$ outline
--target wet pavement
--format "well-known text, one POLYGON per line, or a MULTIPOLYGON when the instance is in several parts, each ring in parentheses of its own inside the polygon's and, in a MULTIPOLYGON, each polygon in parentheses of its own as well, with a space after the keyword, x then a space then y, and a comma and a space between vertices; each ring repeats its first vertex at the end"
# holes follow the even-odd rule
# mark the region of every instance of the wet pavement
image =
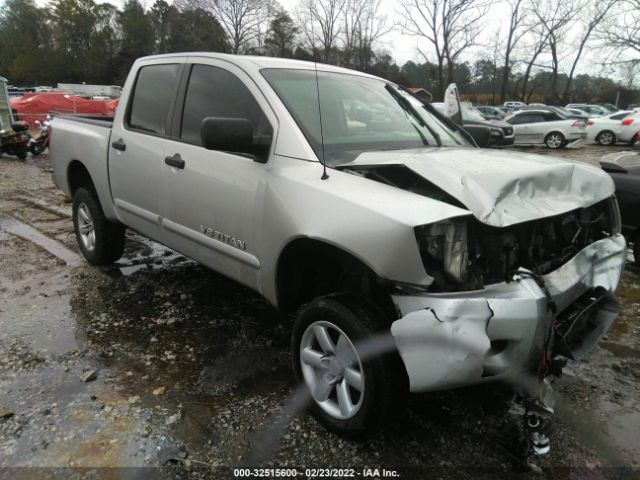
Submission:
MULTIPOLYGON (((261 466, 309 468, 414 468, 402 478, 505 478, 519 474, 506 434, 515 420, 510 414, 512 392, 507 385, 494 384, 448 392, 411 396, 407 413, 371 440, 359 443, 343 440, 327 432, 307 415, 297 415, 279 431, 270 428, 285 415, 295 389, 290 368, 289 339, 290 322, 256 294, 166 248, 129 232, 124 258, 109 268, 92 267, 80 259, 73 232, 70 202, 51 184, 49 159, 45 156, 21 162, 9 157, 0 158, 0 478, 233 478, 233 470, 258 449, 269 452, 261 466)), ((559 412, 553 425, 552 453, 538 461, 540 478, 627 478, 640 475, 640 325, 640 272, 630 263, 618 292, 623 311, 604 340, 584 361, 570 363, 555 386, 560 395, 559 412)), ((590 145, 559 151, 562 157, 592 161, 614 150, 590 145)), ((546 149, 526 148, 527 152, 549 154, 546 149)))

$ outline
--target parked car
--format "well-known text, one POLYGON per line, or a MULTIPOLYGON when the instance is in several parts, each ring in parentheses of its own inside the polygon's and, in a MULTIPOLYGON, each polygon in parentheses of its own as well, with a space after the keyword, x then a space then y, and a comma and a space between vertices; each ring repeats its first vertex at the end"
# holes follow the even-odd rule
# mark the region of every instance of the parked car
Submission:
POLYGON ((633 249, 634 259, 636 266, 640 267, 640 151, 628 152, 613 153, 603 156, 600 161, 601 168, 610 174, 615 183, 616 195, 619 205, 622 223, 622 231, 633 249))
POLYGON ((567 109, 566 110, 575 115, 579 115, 588 118, 590 117, 589 113, 585 111, 574 107, 575 108, 571 108, 567 109))
POLYGON ((520 109, 526 106, 526 104, 522 102, 518 101, 506 101, 508 102, 504 102, 503 106, 507 108, 511 111, 521 110, 520 109))
POLYGON ((527 106, 536 107, 543 107, 547 106, 546 104, 542 103, 537 103, 533 102, 535 103, 531 103, 527 106))
POLYGON ((620 111, 621 109, 614 105, 610 103, 605 103, 600 103, 597 105, 607 110, 611 113, 615 113, 620 111))
POLYGON ((588 120, 587 125, 587 140, 601 144, 599 145, 607 146, 614 145, 618 140, 618 133, 623 127, 623 120, 627 117, 633 115, 634 111, 623 111, 608 116, 598 117, 588 120))
POLYGON ((634 104, 629 104, 626 109, 629 110, 634 110, 638 108, 640 108, 640 103, 632 103, 634 104))
POLYGON ((51 157, 54 183, 73 199, 72 216, 80 252, 91 265, 111 264, 123 254, 126 228, 131 228, 256 291, 284 313, 292 313, 292 360, 294 373, 309 398, 310 411, 327 429, 352 438, 369 432, 401 409, 403 391, 434 391, 497 380, 513 373, 548 371, 557 355, 578 359, 590 351, 609 328, 617 313, 614 293, 625 265, 626 245, 620 232, 613 182, 605 172, 591 166, 517 152, 473 148, 459 129, 429 105, 417 109, 410 94, 385 79, 338 67, 285 59, 191 52, 136 59, 123 88, 122 99, 113 122, 54 116, 51 127, 51 157), (351 113, 348 104, 372 108, 351 113))
POLYGON ((506 113, 495 107, 489 106, 475 106, 474 108, 482 115, 484 119, 489 120, 502 120, 506 114, 506 113))
MULTIPOLYGON (((461 104, 462 112, 462 117, 463 127, 467 128, 470 126, 478 125, 490 127, 492 135, 494 139, 490 146, 506 146, 514 144, 514 128, 509 124, 500 120, 486 120, 476 109, 471 107, 469 103, 464 102, 461 104)), ((431 102, 432 106, 441 113, 444 114, 445 106, 443 102, 431 102)))
POLYGON ((634 111, 633 115, 628 116, 621 121, 621 127, 618 131, 616 135, 619 142, 628 143, 632 145, 637 142, 638 136, 640 132, 640 113, 634 111))
POLYGON ((587 113, 590 117, 597 116, 601 116, 606 115, 610 113, 607 109, 597 105, 579 104, 568 104, 565 108, 569 109, 570 108, 576 108, 587 113))
POLYGON ((586 125, 584 121, 580 120, 567 119, 554 112, 543 110, 521 110, 505 118, 505 121, 513 125, 515 130, 515 144, 543 144, 550 148, 554 149, 561 148, 569 144, 586 138, 586 125))
POLYGON ((584 112, 580 113, 577 113, 565 108, 556 106, 551 106, 535 107, 527 106, 521 110, 543 110, 547 111, 554 112, 560 116, 566 118, 570 119, 581 120, 586 123, 589 119, 589 115, 584 112))

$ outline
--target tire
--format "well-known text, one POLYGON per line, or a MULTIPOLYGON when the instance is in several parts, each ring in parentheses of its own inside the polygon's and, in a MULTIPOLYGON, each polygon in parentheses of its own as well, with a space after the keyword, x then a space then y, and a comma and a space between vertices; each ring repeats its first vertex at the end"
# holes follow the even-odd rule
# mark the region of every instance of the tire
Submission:
POLYGON ((296 379, 311 394, 309 411, 325 428, 341 436, 352 439, 360 439, 368 436, 398 413, 402 413, 408 392, 408 380, 397 350, 362 358, 364 343, 377 334, 387 334, 386 340, 390 340, 389 323, 382 312, 366 299, 350 294, 335 294, 315 299, 301 309, 295 321, 292 336, 293 367, 296 379), (334 350, 324 347, 318 339, 324 336, 316 330, 327 333, 334 350), (310 352, 303 359, 302 351, 310 352), (347 394, 349 402, 343 400, 347 394))
POLYGON ((566 145, 564 136, 559 132, 551 132, 545 136, 544 142, 547 147, 551 149, 557 149, 562 147, 566 145))
POLYGON ((125 228, 122 224, 112 222, 106 218, 99 202, 97 195, 93 189, 81 186, 75 193, 73 197, 73 220, 76 237, 81 253, 90 264, 97 265, 103 265, 113 263, 122 256, 124 249, 125 228))
POLYGON ((42 154, 45 150, 46 146, 44 142, 36 142, 30 146, 30 150, 33 156, 37 156, 42 154))
POLYGON ((21 160, 26 160, 28 151, 25 147, 25 149, 21 149, 17 151, 16 151, 15 155, 21 160))
POLYGON ((610 146, 615 144, 616 142, 616 137, 614 133, 610 131, 606 130, 601 132, 596 136, 596 142, 602 146, 610 146))

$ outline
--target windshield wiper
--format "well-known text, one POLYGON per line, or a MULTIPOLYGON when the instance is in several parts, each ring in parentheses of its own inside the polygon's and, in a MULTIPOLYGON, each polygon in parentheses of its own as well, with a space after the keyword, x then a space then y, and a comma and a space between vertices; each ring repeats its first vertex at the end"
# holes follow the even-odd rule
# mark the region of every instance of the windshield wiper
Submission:
POLYGON ((438 147, 442 147, 443 145, 441 138, 438 133, 433 130, 405 97, 397 91, 395 87, 391 83, 386 83, 385 88, 404 109, 411 113, 413 117, 417 119, 421 126, 424 126, 431 134, 435 139, 438 147))

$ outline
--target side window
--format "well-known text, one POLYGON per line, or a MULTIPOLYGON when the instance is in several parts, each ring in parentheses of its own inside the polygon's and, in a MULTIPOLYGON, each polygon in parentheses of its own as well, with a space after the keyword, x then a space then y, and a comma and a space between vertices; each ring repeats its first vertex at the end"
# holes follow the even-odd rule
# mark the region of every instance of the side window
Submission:
POLYGON ((514 125, 518 125, 528 123, 529 121, 529 115, 525 114, 520 114, 522 115, 516 115, 509 119, 508 122, 514 125))
POLYGON ((552 112, 550 112, 544 114, 544 119, 547 121, 555 121, 560 120, 560 117, 556 114, 552 112))
POLYGON ((205 117, 245 118, 252 122, 254 134, 267 134, 271 132, 271 128, 265 116, 257 102, 249 90, 238 77, 222 68, 204 65, 194 65, 190 75, 183 111, 180 138, 189 143, 201 145, 201 123, 205 117))
POLYGON ((127 123, 130 128, 161 135, 166 134, 166 123, 171 101, 178 75, 179 64, 165 64, 163 65, 152 65, 143 67, 139 70, 134 89, 129 113, 127 117, 127 123))
POLYGON ((616 114, 609 117, 610 119, 615 120, 621 120, 630 115, 629 113, 624 113, 620 114, 616 114))

